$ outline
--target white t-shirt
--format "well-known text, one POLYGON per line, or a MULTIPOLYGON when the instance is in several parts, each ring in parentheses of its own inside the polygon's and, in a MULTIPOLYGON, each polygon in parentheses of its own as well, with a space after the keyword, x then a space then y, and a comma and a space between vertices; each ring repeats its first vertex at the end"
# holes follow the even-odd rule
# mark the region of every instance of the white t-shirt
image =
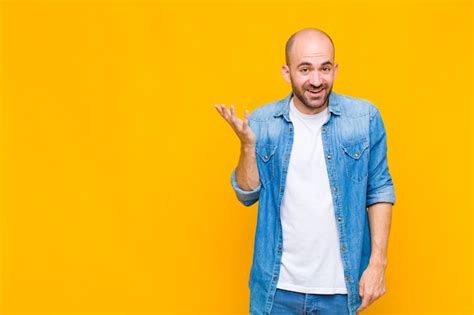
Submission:
POLYGON ((294 126, 294 140, 289 165, 285 190, 280 211, 283 233, 283 247, 280 273, 277 288, 305 293, 322 294, 346 294, 347 290, 344 279, 344 275, 337 228, 321 136, 321 127, 329 119, 329 112, 327 106, 322 112, 311 115, 301 113, 295 106, 292 98, 290 102, 290 117, 294 126))

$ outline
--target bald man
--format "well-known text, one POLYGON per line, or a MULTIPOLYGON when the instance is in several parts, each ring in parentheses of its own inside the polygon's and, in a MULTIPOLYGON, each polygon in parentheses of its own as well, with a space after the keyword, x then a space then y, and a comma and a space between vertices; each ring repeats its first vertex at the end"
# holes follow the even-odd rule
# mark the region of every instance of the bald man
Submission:
POLYGON ((387 246, 391 219, 391 209, 395 202, 394 185, 388 168, 385 128, 378 108, 369 101, 336 93, 332 90, 338 69, 333 41, 324 31, 313 28, 307 28, 294 33, 286 43, 286 64, 282 66, 283 77, 292 87, 292 92, 283 99, 260 106, 250 115, 246 109, 242 119, 237 117, 234 106, 215 105, 216 109, 235 131, 241 142, 240 158, 230 177, 232 186, 239 201, 249 207, 258 201, 258 213, 253 258, 249 281, 251 314, 309 314, 334 315, 357 314, 385 293, 385 276, 387 246))

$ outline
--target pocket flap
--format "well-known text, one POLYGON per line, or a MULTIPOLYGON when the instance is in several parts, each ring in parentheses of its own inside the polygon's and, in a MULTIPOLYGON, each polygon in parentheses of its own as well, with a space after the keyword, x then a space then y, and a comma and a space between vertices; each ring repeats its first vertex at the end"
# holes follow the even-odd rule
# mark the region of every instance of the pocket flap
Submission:
POLYGON ((256 148, 256 152, 259 157, 265 162, 267 162, 274 154, 276 150, 277 146, 275 145, 267 144, 263 144, 265 145, 258 145, 256 148))
POLYGON ((357 160, 358 159, 362 156, 363 152, 368 148, 369 144, 367 140, 363 140, 363 141, 343 145, 342 147, 345 153, 351 157, 352 158, 357 160))

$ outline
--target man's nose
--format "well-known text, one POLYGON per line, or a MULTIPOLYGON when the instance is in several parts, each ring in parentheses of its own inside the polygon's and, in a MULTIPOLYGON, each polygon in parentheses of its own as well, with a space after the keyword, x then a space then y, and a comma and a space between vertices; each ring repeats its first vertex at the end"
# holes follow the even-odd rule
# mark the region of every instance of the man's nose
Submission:
POLYGON ((319 71, 313 71, 310 77, 310 83, 316 87, 321 86, 319 85, 323 82, 322 81, 319 71))

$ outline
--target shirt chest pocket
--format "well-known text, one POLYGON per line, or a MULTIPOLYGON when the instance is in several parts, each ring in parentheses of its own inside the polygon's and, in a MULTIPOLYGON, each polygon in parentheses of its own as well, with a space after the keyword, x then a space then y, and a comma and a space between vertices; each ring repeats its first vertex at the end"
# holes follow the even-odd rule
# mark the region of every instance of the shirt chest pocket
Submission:
POLYGON ((275 177, 275 170, 276 166, 275 159, 275 154, 277 147, 277 145, 267 144, 256 145, 257 164, 259 172, 260 180, 264 186, 267 186, 271 180, 275 177))
POLYGON ((366 179, 368 175, 369 147, 369 143, 367 139, 362 139, 355 142, 345 143, 344 142, 341 146, 343 152, 344 158, 343 157, 345 172, 347 177, 348 177, 353 181, 358 183, 366 179))

